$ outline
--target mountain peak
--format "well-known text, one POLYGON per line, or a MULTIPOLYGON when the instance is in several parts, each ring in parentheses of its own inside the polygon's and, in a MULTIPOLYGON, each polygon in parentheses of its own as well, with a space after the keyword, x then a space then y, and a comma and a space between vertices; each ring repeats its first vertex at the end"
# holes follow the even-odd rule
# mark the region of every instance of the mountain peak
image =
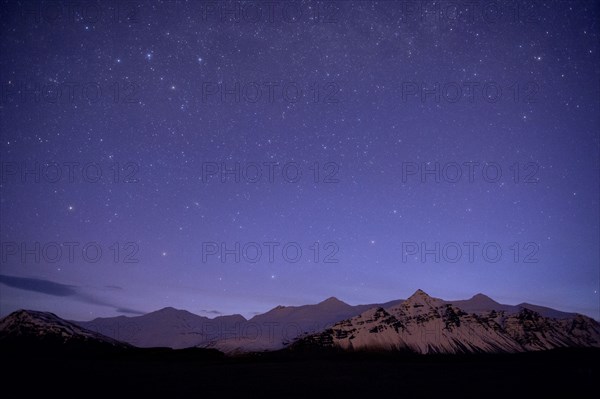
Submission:
POLYGON ((409 298, 409 299, 415 297, 415 298, 419 297, 424 298, 431 298, 429 295, 422 290, 421 289, 417 289, 409 298))
POLYGON ((172 307, 167 307, 148 313, 143 316, 149 316, 149 315, 157 317, 173 317, 188 316, 192 315, 197 316, 186 310, 177 309, 172 307))
POLYGON ((190 313, 191 314, 189 311, 175 308, 173 307, 168 306, 155 311, 148 314, 181 314, 185 313, 186 314, 190 313))
POLYGON ((319 303, 319 304, 332 305, 346 305, 346 303, 333 296, 332 296, 319 303))
POLYGON ((486 295, 481 293, 478 293, 473 296, 472 296, 471 300, 481 301, 497 303, 497 302, 493 300, 493 299, 486 295))
POLYGON ((417 308, 425 307, 427 308, 440 306, 443 302, 442 300, 430 296, 422 290, 418 289, 407 299, 403 302, 404 306, 412 307, 417 308))
POLYGON ((53 313, 48 312, 36 311, 24 309, 19 310, 15 311, 5 317, 2 321, 3 323, 16 322, 21 322, 24 320, 47 322, 51 322, 57 320, 62 320, 53 313))
POLYGON ((178 310, 174 308, 169 306, 170 307, 165 307, 156 311, 157 312, 177 312, 178 310))
POLYGON ((47 312, 27 310, 18 310, 8 315, 0 321, 0 340, 22 339, 24 340, 31 339, 51 341, 55 344, 73 342, 89 342, 93 341, 107 343, 113 346, 123 347, 128 345, 114 340, 101 334, 86 329, 59 317, 53 313, 47 312))

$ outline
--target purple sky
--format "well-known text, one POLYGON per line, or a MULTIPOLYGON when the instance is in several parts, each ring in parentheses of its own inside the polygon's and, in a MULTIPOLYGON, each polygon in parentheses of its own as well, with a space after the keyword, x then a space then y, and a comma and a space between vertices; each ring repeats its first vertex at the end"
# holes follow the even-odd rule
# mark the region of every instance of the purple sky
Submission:
POLYGON ((444 299, 467 298, 480 291, 505 304, 528 302, 600 317, 599 144, 599 6, 591 2, 459 2, 300 2, 290 3, 230 2, 127 2, 116 9, 114 3, 73 2, 4 2, 1 13, 0 86, 1 219, 0 315, 22 308, 48 310, 72 319, 147 312, 170 305, 200 314, 263 312, 277 305, 313 304, 333 295, 351 304, 380 302, 406 297, 419 288, 444 299))

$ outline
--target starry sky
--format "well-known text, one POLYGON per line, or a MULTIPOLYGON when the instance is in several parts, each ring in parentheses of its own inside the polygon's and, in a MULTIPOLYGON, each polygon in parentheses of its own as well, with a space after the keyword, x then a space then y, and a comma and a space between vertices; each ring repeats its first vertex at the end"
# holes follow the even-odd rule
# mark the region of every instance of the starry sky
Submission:
POLYGON ((458 2, 236 2, 169 1, 161 2, 3 2, 1 11, 0 84, 0 191, 0 315, 22 308, 52 311, 65 318, 84 320, 100 316, 133 315, 171 306, 210 316, 238 313, 248 317, 278 305, 313 304, 333 295, 350 304, 381 302, 406 297, 419 288, 439 298, 460 299, 482 292, 503 303, 529 302, 600 318, 599 143, 599 5, 585 1, 458 2))

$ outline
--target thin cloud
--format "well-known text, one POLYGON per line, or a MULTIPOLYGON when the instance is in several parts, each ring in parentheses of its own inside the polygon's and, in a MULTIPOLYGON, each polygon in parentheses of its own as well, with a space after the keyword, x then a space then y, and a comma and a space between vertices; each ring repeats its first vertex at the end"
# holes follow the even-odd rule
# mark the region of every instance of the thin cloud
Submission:
MULTIPOLYGON (((114 308, 117 312, 122 313, 141 315, 146 313, 141 311, 118 306, 99 298, 92 296, 81 291, 81 287, 57 283, 49 280, 0 275, 0 283, 10 287, 28 291, 35 292, 58 297, 68 297, 81 302, 96 305, 114 308)), ((113 286, 113 289, 122 289, 121 287, 113 286)))
POLYGON ((215 314, 222 315, 223 313, 223 312, 216 310, 202 310, 202 312, 211 314, 215 314))
POLYGON ((145 312, 127 308, 116 308, 115 310, 118 312, 128 314, 143 315, 147 313, 145 312))
POLYGON ((0 275, 0 283, 7 285, 7 286, 24 290, 36 292, 54 296, 65 297, 74 296, 78 294, 77 287, 53 282, 52 281, 32 278, 23 278, 10 276, 0 275))

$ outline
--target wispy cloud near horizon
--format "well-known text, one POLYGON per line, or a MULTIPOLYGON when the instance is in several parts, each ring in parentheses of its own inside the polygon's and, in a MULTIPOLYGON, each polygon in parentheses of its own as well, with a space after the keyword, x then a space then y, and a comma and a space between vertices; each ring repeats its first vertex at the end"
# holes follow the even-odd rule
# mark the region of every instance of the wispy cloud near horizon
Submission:
MULTIPOLYGON (((90 304, 109 307, 120 313, 142 315, 146 313, 142 311, 119 306, 104 300, 88 294, 82 291, 82 287, 64 284, 45 279, 0 275, 0 283, 10 287, 22 290, 40 293, 57 297, 70 298, 74 300, 90 304)), ((110 289, 121 289, 123 288, 114 286, 110 289)))

